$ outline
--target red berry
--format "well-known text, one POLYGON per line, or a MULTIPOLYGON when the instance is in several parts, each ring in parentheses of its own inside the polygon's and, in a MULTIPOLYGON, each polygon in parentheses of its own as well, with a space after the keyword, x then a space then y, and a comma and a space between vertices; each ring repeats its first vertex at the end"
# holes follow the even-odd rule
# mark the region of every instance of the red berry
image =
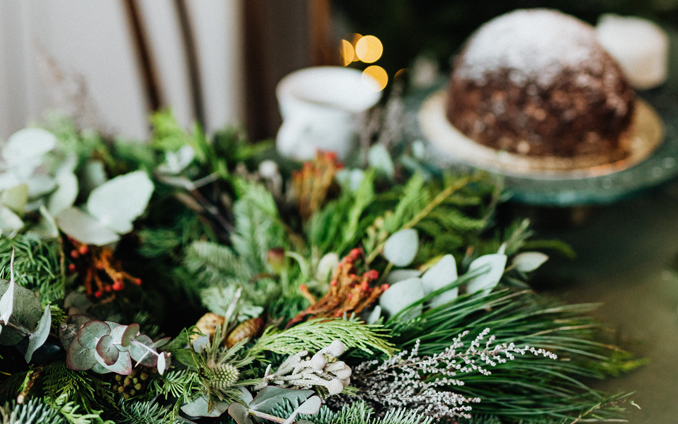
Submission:
POLYGON ((307 285, 305 284, 301 284, 299 287, 300 290, 308 290, 307 285))
POLYGON ((381 290, 384 291, 388 290, 390 286, 387 284, 382 284, 381 286, 381 290))
POLYGON ((88 246, 86 245, 81 245, 78 249, 79 253, 82 255, 84 255, 88 253, 88 246))
POLYGON ((73 258, 78 258, 79 256, 79 254, 77 250, 71 250, 70 255, 73 258))
POLYGON ((114 289, 110 286, 112 285, 106 285, 105 287, 105 291, 108 292, 110 292, 114 289))
POLYGON ((364 277, 366 277, 371 280, 375 280, 378 279, 379 275, 378 271, 374 270, 371 270, 364 273, 364 277))
POLYGON ((118 291, 122 290, 124 287, 124 286, 122 282, 123 281, 117 280, 113 282, 112 288, 113 290, 118 291))
POLYGON ((348 293, 347 298, 347 300, 351 300, 353 296, 353 293, 348 293))
POLYGON ((103 294, 103 292, 102 291, 98 291, 94 293, 94 295, 96 298, 100 298, 103 294))
POLYGON ((336 161, 337 157, 337 155, 336 153, 332 151, 329 151, 324 153, 325 157, 325 159, 332 162, 336 161))
POLYGON ((138 286, 142 284, 142 280, 139 278, 137 278, 133 280, 133 283, 138 286))
POLYGON ((361 293, 362 292, 366 292, 368 290, 369 286, 367 281, 363 281, 360 286, 361 293))
POLYGON ((71 263, 71 264, 68 265, 68 271, 72 273, 76 271, 76 265, 71 263))
POLYGON ((331 286, 336 286, 337 284, 337 280, 335 279, 334 281, 333 279, 330 283, 331 286))
POLYGON ((354 260, 358 259, 361 253, 360 249, 356 248, 355 248, 350 251, 349 256, 354 260))

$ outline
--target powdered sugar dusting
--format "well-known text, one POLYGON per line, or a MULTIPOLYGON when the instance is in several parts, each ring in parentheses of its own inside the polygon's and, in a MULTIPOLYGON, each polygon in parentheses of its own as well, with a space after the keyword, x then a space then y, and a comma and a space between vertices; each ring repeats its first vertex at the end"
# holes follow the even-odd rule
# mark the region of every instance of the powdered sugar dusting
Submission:
POLYGON ((557 11, 542 9, 516 10, 485 23, 471 38, 464 53, 462 62, 458 63, 455 72, 460 78, 481 80, 487 75, 503 70, 509 70, 509 77, 515 84, 524 84, 532 81, 543 87, 549 86, 564 69, 586 70, 595 75, 603 72, 601 58, 605 53, 597 42, 595 31, 593 27, 575 18, 557 11))

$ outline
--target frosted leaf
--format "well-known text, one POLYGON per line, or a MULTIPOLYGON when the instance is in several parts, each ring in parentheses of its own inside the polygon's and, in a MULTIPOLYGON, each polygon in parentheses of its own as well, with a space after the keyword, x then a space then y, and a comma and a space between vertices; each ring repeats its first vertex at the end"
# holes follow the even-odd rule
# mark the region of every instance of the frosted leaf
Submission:
POLYGON ((98 219, 100 224, 120 234, 125 234, 133 230, 132 222, 144 212, 154 189, 153 184, 144 171, 136 171, 112 179, 92 191, 87 202, 87 209, 90 214, 98 219))
POLYGON ((416 231, 412 229, 405 229, 395 233, 388 238, 385 244, 383 253, 386 259, 393 263, 395 265, 401 267, 411 264, 415 257, 418 250, 418 235, 416 231))
POLYGON ((367 323, 369 324, 373 324, 378 321, 381 316, 382 310, 381 306, 377 305, 369 315, 367 319, 367 323))
POLYGON ((87 244, 100 245, 98 246, 109 244, 119 240, 119 236, 93 217, 75 208, 69 208, 58 215, 57 222, 62 231, 68 235, 81 242, 87 244))
POLYGON ((512 263, 515 269, 521 272, 531 272, 537 269, 550 258, 547 255, 540 252, 525 252, 517 255, 513 258, 512 263))
POLYGON ((165 161, 166 162, 157 167, 159 172, 167 174, 177 174, 184 170, 193 160, 195 157, 195 151, 190 145, 185 145, 175 152, 169 151, 165 153, 165 161))
POLYGON ((20 184, 16 186, 5 190, 4 190, 0 196, 0 203, 10 209, 14 212, 18 214, 23 214, 26 204, 28 200, 28 186, 24 184, 20 184))
POLYGON ((78 194, 78 181, 76 176, 72 173, 62 173, 56 177, 57 190, 49 196, 47 209, 52 216, 58 216, 63 211, 73 206, 78 194))
POLYGON ((470 280, 467 284, 467 292, 470 294, 482 290, 489 293, 500 281, 504 271, 507 259, 507 256, 503 254, 491 254, 482 256, 473 261, 469 268, 469 273, 484 266, 489 266, 488 270, 480 275, 470 280))
POLYGON ((35 158, 38 158, 52 150, 56 146, 57 140, 56 136, 48 131, 36 128, 27 128, 18 131, 10 136, 2 152, 3 157, 8 164, 13 165, 21 165, 35 158))
MULTIPOLYGON (((425 294, 421 278, 412 278, 407 280, 401 281, 393 285, 380 296, 380 305, 383 310, 389 313, 391 317, 397 314, 415 302, 423 298, 425 294)), ((423 310, 420 304, 401 319, 404 321, 419 316, 423 310)))
MULTIPOLYGON (((439 262, 425 273, 422 277, 422 281, 425 292, 427 295, 453 282, 458 278, 456 262, 453 256, 448 254, 442 257, 439 262)), ((458 297, 458 288, 455 287, 435 297, 431 301, 431 307, 434 308, 450 302, 458 297)))
POLYGON ((24 224, 21 218, 8 208, 4 206, 0 206, 0 229, 4 232, 10 232, 18 230, 23 228, 24 224))
POLYGON ((54 179, 46 175, 36 175, 27 179, 26 183, 28 184, 30 198, 36 198, 44 195, 52 191, 56 187, 56 183, 54 179))

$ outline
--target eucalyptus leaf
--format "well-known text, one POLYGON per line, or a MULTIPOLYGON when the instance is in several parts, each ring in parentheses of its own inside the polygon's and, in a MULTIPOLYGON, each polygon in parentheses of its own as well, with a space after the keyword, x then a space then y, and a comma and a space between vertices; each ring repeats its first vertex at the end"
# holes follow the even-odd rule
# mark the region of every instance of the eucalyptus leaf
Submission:
POLYGON ((28 200, 28 186, 25 184, 20 184, 16 186, 5 190, 4 190, 0 196, 0 203, 7 207, 18 215, 22 215, 24 213, 24 209, 28 200))
POLYGON ((12 232, 23 228, 24 224, 23 220, 15 213, 12 210, 5 206, 0 205, 0 230, 6 232, 12 232))
POLYGON ((105 364, 107 366, 111 366, 115 364, 118 360, 120 352, 114 344, 114 339, 109 334, 100 338, 96 346, 96 354, 98 355, 97 360, 101 359, 105 364))
POLYGON ((378 321, 381 316, 382 312, 382 309, 380 305, 377 305, 369 315, 367 319, 367 323, 369 324, 373 324, 378 321))
POLYGON ((33 230, 47 238, 55 238, 59 236, 59 229, 54 216, 49 213, 47 209, 44 204, 39 206, 39 212, 42 217, 42 219, 36 228, 33 230))
POLYGON ((118 350, 125 351, 129 348, 133 339, 139 334, 139 324, 132 324, 128 326, 120 325, 116 327, 111 330, 111 336, 120 343, 117 346, 118 350))
POLYGON ((181 407, 182 412, 193 417, 219 417, 226 411, 229 409, 229 403, 219 401, 213 402, 212 409, 209 409, 209 405, 208 398, 204 395, 199 397, 194 401, 186 404, 181 407))
POLYGON ((8 138, 7 142, 2 151, 3 157, 8 164, 21 166, 26 164, 32 159, 37 158, 53 150, 57 143, 57 139, 55 135, 50 132, 43 129, 35 128, 25 128, 14 133, 8 138))
POLYGON ((469 272, 473 271, 482 267, 489 266, 488 271, 470 280, 467 284, 467 293, 471 294, 481 290, 488 292, 492 290, 500 281, 506 265, 507 260, 507 256, 498 252, 497 254, 484 255, 473 261, 469 267, 469 272))
POLYGON ((268 386, 261 390, 249 405, 249 408, 261 412, 269 414, 285 400, 287 400, 294 404, 298 404, 314 394, 316 393, 312 390, 299 390, 276 387, 277 386, 268 386))
MULTIPOLYGON (((458 278, 456 262, 453 256, 448 254, 442 257, 439 262, 426 272, 422 277, 422 281, 425 293, 427 295, 452 283, 458 278)), ((458 288, 455 287, 435 297, 431 301, 430 306, 434 308, 450 302, 458 297, 458 288)))
POLYGON ((252 424, 252 420, 249 415, 248 408, 238 402, 234 402, 229 406, 228 411, 229 415, 239 424, 252 424))
POLYGON ((15 282, 14 263, 15 253, 13 249, 10 261, 10 280, 0 300, 0 319, 2 320, 3 326, 9 323, 13 313, 16 283, 15 282))
POLYGON ((410 265, 416 256, 418 249, 418 235, 415 229, 405 229, 392 234, 385 242, 383 253, 385 258, 396 266, 402 267, 410 265))
POLYGON ((49 213, 53 216, 57 216, 65 210, 71 208, 74 204, 78 194, 78 181, 76 176, 72 173, 62 173, 56 177, 57 190, 50 195, 47 205, 49 213))
POLYGON ((95 350, 86 348, 75 338, 72 341, 67 351, 66 360, 68 368, 78 371, 85 371, 91 369, 97 362, 95 355, 95 350))
POLYGON ((389 177, 389 178, 393 178, 395 171, 393 162, 391 156, 388 151, 386 147, 382 144, 376 144, 370 148, 368 152, 368 160, 370 167, 378 171, 383 173, 389 177))
POLYGON ((113 178, 91 192, 87 202, 87 211, 106 227, 120 234, 125 234, 131 232, 133 221, 145 211, 154 189, 153 184, 145 171, 136 171, 113 178))
POLYGON ((149 336, 141 335, 132 340, 129 350, 131 357, 141 365, 152 367, 157 365, 157 353, 150 347, 153 343, 149 336))
POLYGON ((160 375, 163 375, 167 367, 167 358, 165 353, 162 353, 157 356, 157 368, 160 375))
MULTIPOLYGON (((132 371, 132 363, 131 358, 129 352, 123 351, 119 353, 118 359, 112 366, 105 365, 105 362, 99 357, 95 355, 98 364, 106 370, 106 372, 114 372, 121 375, 129 375, 132 371)), ((96 368, 93 368, 94 371, 101 373, 106 373, 102 372, 96 368)))
POLYGON ((515 256, 512 261, 512 264, 515 269, 521 272, 531 272, 539 268, 542 264, 546 262, 549 258, 546 254, 539 252, 524 252, 515 256))
POLYGON ((68 235, 83 243, 101 246, 112 243, 119 240, 119 235, 104 225, 93 217, 75 208, 69 208, 60 213, 57 217, 57 222, 61 230, 68 235))
POLYGON ((25 359, 28 364, 31 360, 34 352, 45 343, 49 335, 51 326, 51 311, 48 305, 44 310, 43 316, 40 320, 36 331, 29 335, 29 343, 25 355, 25 359))
MULTIPOLYGON (((392 317, 411 305, 413 303, 425 297, 425 293, 421 278, 412 278, 399 282, 393 285, 380 296, 380 307, 392 317)), ((402 319, 404 321, 414 318, 420 315, 423 309, 421 304, 407 313, 402 319)))
MULTIPOLYGON (((14 290, 12 309, 13 309, 10 320, 10 322, 19 329, 5 326, 0 336, 0 345, 14 345, 18 343, 27 335, 35 331, 43 314, 43 308, 39 299, 35 293, 17 284, 11 284, 5 280, 0 280, 0 294, 4 296, 12 285, 14 290)), ((5 309, 4 305, 0 307, 5 309)))
POLYGON ((296 417, 300 414, 307 415, 313 415, 317 413, 322 405, 322 400, 317 396, 312 396, 297 408, 293 412, 284 422, 283 424, 291 424, 295 421, 296 417))
POLYGON ((102 337, 110 335, 111 329, 105 322, 93 320, 84 324, 77 332, 77 338, 79 343, 86 349, 95 349, 99 341, 102 337))

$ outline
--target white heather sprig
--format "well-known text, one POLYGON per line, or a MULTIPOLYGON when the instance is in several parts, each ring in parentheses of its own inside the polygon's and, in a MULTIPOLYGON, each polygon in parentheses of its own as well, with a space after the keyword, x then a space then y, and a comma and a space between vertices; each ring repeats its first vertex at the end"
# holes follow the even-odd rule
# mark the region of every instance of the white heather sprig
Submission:
POLYGON ((462 339, 470 333, 465 331, 454 339, 451 345, 442 352, 434 355, 419 357, 418 352, 420 344, 418 339, 411 351, 403 351, 383 361, 376 360, 364 362, 354 368, 353 379, 355 386, 360 389, 358 397, 388 409, 403 408, 413 409, 437 419, 444 418, 461 417, 470 418, 471 404, 481 402, 480 398, 469 398, 449 390, 449 386, 463 386, 465 382, 455 377, 459 374, 477 372, 487 376, 492 373, 487 369, 514 359, 516 354, 524 355, 529 352, 535 355, 557 359, 556 355, 548 351, 527 346, 517 347, 514 343, 491 346, 496 337, 491 336, 485 341, 491 329, 485 329, 471 342, 469 347, 465 349, 462 339))

